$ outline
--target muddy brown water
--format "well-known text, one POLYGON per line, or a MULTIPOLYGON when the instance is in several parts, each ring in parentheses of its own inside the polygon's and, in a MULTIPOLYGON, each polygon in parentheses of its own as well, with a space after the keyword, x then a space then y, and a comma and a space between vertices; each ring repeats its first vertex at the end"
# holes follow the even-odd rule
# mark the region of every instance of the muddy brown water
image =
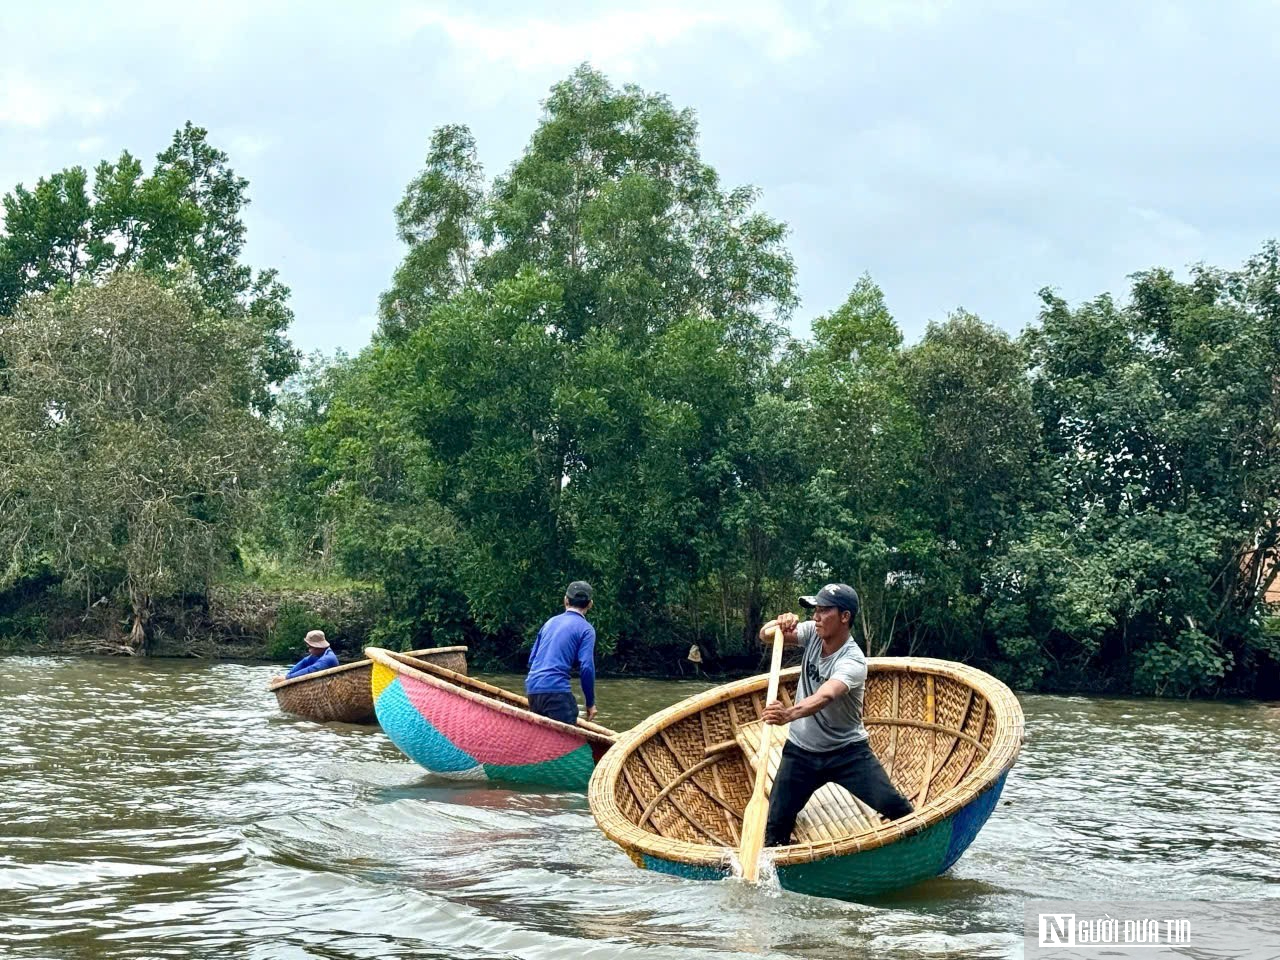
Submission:
MULTIPOLYGON (((595 828, 584 796, 437 780, 410 762, 375 728, 317 724, 281 715, 265 686, 276 667, 165 661, 7 657, 0 667, 0 958, 518 958, 1020 957, 1024 904, 1033 899, 1280 899, 1280 709, 1277 705, 1023 696, 1029 738, 995 813, 964 858, 944 876, 871 904, 848 903, 725 882, 697 883, 640 871, 595 828)), ((605 680, 599 682, 600 722, 619 729, 708 685, 697 681, 605 680)), ((517 690, 520 678, 489 676, 517 690)))

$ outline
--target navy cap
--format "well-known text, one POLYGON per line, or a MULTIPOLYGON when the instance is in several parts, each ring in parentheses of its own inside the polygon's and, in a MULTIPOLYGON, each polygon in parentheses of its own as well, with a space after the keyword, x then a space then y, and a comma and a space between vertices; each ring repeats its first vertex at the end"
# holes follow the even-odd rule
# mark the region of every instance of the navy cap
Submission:
POLYGON ((566 597, 572 606, 583 607, 592 601, 592 589, 590 585, 583 581, 573 581, 566 589, 566 597))
POLYGON ((856 614, 861 603, 856 592, 850 585, 839 583, 826 584, 816 595, 802 596, 798 599, 805 608, 824 607, 833 607, 838 609, 847 610, 852 614, 856 614))

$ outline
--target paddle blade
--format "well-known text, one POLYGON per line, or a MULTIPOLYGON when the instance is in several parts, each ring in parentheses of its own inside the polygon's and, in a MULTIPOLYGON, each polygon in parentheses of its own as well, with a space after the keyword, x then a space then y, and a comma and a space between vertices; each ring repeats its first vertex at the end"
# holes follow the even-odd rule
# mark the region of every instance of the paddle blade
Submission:
MULTIPOLYGON (((776 727, 765 723, 762 730, 762 740, 759 759, 752 796, 744 812, 739 851, 739 858, 743 879, 752 883, 759 882, 759 859, 764 843, 769 804, 767 780, 776 727)), ((784 639, 782 631, 775 627, 772 635, 773 645, 770 676, 767 691, 766 704, 777 698, 784 639)))
MULTIPOLYGON (((769 803, 767 791, 758 788, 753 793, 744 813, 739 858, 743 879, 753 884, 759 881, 759 860, 763 847, 769 803)), ((758 782, 763 783, 764 778, 762 774, 758 777, 758 782)))

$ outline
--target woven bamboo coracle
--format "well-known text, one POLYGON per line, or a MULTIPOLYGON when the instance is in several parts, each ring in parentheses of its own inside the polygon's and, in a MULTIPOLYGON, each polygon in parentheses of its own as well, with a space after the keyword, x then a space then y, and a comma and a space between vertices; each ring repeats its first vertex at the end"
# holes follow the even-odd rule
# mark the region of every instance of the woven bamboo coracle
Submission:
MULTIPOLYGON (((273 681, 268 689, 275 694, 281 711, 318 721, 336 721, 357 724, 372 724, 376 721, 371 689, 372 661, 368 658, 291 679, 273 681)), ((411 651, 411 656, 461 674, 467 674, 467 649, 464 645, 411 651)))
POLYGON ((582 719, 573 726, 532 713, 525 697, 413 657, 370 647, 364 651, 373 662, 371 685, 376 716, 385 733, 402 752, 432 773, 455 779, 494 779, 584 792, 597 759, 616 741, 616 732, 582 719))
MULTIPOLYGON (((914 803, 915 813, 888 823, 835 783, 817 791, 797 820, 793 844, 765 849, 783 888, 814 895, 853 900, 901 888, 944 872, 961 856, 992 812, 1023 741, 1023 713, 1007 686, 980 670, 948 661, 920 658, 869 659, 863 713, 872 748, 898 790, 914 803)), ((623 735, 597 766, 589 786, 589 805, 599 826, 638 866, 694 879, 717 879, 731 874, 744 812, 758 772, 766 674, 702 692, 656 714, 623 735)), ((790 706, 796 693, 797 667, 783 671, 778 699, 790 706)), ((772 781, 782 751, 774 750, 766 776, 772 781)))

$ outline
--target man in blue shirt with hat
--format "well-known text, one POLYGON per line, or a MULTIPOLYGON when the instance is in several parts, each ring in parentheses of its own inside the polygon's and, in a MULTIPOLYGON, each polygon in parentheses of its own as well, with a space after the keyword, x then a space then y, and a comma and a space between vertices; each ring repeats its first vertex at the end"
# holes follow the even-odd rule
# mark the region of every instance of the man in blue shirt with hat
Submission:
POLYGON ((863 697, 867 668, 865 657, 850 633, 860 600, 853 588, 840 582, 824 586, 816 595, 800 597, 801 604, 812 611, 810 620, 801 623, 794 613, 784 613, 760 629, 759 640, 771 643, 773 627, 781 627, 785 643, 804 647, 795 701, 789 708, 777 700, 767 704, 762 717, 767 724, 791 725, 769 799, 765 846, 789 845, 796 818, 815 791, 828 782, 836 782, 891 821, 914 812, 912 804, 894 787, 870 747, 869 736, 862 719, 863 697))
POLYGON ((539 631, 531 652, 525 687, 531 711, 571 725, 578 721, 578 706, 573 696, 570 680, 572 670, 576 665, 587 711, 587 720, 593 720, 597 713, 594 691, 594 658, 595 630, 585 617, 593 605, 591 585, 582 581, 574 581, 568 585, 564 599, 564 612, 547 620, 539 631))
POLYGON ((338 666, 339 661, 323 631, 313 629, 306 634, 304 642, 308 649, 308 655, 293 666, 285 676, 290 679, 338 666))

